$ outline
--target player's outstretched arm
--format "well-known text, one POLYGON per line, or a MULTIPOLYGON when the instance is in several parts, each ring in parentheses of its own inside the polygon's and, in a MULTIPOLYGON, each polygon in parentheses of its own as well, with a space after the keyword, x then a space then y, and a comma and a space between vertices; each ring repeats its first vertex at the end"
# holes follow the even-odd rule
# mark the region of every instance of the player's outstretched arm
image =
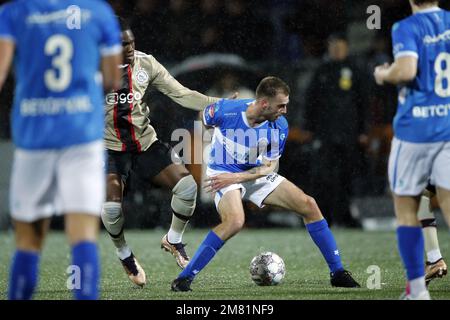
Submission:
POLYGON ((0 92, 2 88, 6 79, 10 68, 14 53, 15 45, 13 41, 7 40, 1 40, 0 38, 0 92))
POLYGON ((413 80, 416 76, 417 72, 417 65, 418 59, 414 56, 404 56, 396 59, 395 62, 390 65, 386 64, 375 67, 374 75, 377 85, 382 85, 388 83, 395 85, 409 82, 413 80))
POLYGON ((103 84, 105 92, 109 92, 116 89, 120 87, 120 78, 121 76, 119 66, 122 62, 122 54, 113 54, 115 55, 103 56, 101 63, 101 68, 103 79, 103 84))
POLYGON ((178 104, 182 106, 193 110, 200 111, 206 107, 220 100, 221 98, 207 96, 196 91, 188 88, 179 83, 168 71, 168 70, 153 57, 149 55, 153 71, 154 69, 152 86, 178 104))
POLYGON ((247 181, 255 180, 261 177, 267 176, 269 174, 275 171, 278 167, 279 160, 272 161, 265 161, 262 165, 243 172, 233 173, 226 173, 220 174, 216 176, 210 177, 205 180, 206 183, 204 187, 207 192, 215 192, 232 184, 241 183, 247 181))

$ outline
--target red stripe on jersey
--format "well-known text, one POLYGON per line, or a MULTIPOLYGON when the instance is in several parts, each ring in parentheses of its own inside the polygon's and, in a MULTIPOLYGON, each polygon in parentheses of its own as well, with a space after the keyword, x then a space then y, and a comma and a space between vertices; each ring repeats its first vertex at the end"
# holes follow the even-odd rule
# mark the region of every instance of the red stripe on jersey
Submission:
POLYGON ((134 98, 133 89, 132 72, 131 67, 129 64, 128 69, 129 88, 132 98, 133 96, 133 100, 131 101, 130 102, 130 111, 128 115, 128 120, 131 126, 130 128, 131 132, 132 139, 135 144, 136 144, 138 153, 139 151, 140 153, 142 149, 140 143, 136 138, 136 137, 133 124, 132 122, 132 118, 131 114, 133 109, 133 102, 134 98))
MULTIPOLYGON (((117 99, 114 104, 114 114, 113 112, 114 127, 118 140, 121 141, 121 137, 119 128, 118 127, 117 115, 118 111, 118 99, 117 99)), ((121 147, 122 151, 125 151, 126 147, 124 143, 121 143, 122 146, 121 147)))

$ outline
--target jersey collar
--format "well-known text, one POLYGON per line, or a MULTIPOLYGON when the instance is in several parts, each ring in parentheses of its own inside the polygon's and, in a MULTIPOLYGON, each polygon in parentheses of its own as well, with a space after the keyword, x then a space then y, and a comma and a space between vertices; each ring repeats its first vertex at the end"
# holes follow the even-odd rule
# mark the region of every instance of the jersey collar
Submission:
POLYGON ((437 11, 441 11, 442 9, 437 6, 433 6, 435 7, 432 7, 425 9, 420 10, 416 12, 416 14, 419 13, 428 13, 437 11))
POLYGON ((248 122, 247 115, 246 117, 246 112, 244 111, 241 112, 242 118, 244 122, 248 127, 253 129, 261 127, 267 123, 269 121, 267 120, 264 121, 258 125, 254 127, 251 127, 249 123, 248 122))
MULTIPOLYGON (((264 125, 269 120, 266 120, 259 124, 258 126, 252 127, 250 125, 247 118, 246 113, 245 111, 242 111, 241 114, 243 120, 247 127, 252 128, 258 128, 264 125)), ((247 103, 247 107, 251 104, 255 102, 255 100, 254 100, 247 103)))

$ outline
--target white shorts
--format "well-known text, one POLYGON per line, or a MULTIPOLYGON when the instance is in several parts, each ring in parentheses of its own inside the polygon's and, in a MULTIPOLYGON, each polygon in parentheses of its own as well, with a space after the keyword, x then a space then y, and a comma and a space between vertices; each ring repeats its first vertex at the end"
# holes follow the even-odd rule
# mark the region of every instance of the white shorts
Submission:
POLYGON ((450 190, 450 142, 420 143, 413 143, 400 140, 394 137, 391 148, 388 171, 391 190, 397 195, 404 196, 416 196, 422 193, 428 182, 431 181, 435 186, 450 190))
POLYGON ((106 181, 104 167, 105 154, 103 141, 96 141, 91 143, 74 146, 58 150, 43 150, 34 151, 19 149, 15 149, 11 180, 10 199, 10 210, 13 219, 24 222, 32 222, 44 218, 50 217, 54 214, 69 213, 82 213, 100 215, 102 205, 105 198, 106 181))
MULTIPOLYGON (((272 173, 268 175, 254 180, 245 182, 237 184, 233 184, 221 189, 217 191, 214 197, 214 201, 217 209, 221 199, 225 193, 232 190, 241 189, 241 198, 252 202, 260 208, 264 207, 263 202, 272 191, 279 186, 281 182, 286 179, 284 177, 276 173, 272 173)), ((208 177, 214 176, 225 172, 218 171, 208 168, 206 173, 208 177)))

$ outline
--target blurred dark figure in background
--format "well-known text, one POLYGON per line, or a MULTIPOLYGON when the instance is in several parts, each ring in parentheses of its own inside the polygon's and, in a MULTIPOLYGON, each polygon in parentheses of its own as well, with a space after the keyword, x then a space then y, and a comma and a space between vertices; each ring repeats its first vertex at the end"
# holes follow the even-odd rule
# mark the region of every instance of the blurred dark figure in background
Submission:
POLYGON ((312 161, 311 173, 312 183, 312 194, 321 204, 329 222, 343 227, 360 227, 360 223, 351 216, 350 209, 350 198, 352 191, 352 182, 362 161, 362 150, 361 146, 367 144, 368 139, 365 133, 365 94, 361 84, 369 80, 363 78, 363 74, 357 66, 348 58, 349 48, 345 34, 337 33, 330 36, 328 43, 328 50, 329 58, 318 67, 307 90, 305 116, 305 129, 310 132, 310 139, 315 150, 312 161))
POLYGON ((164 43, 162 48, 165 60, 170 61, 177 61, 182 60, 196 52, 196 47, 199 45, 195 42, 196 32, 197 28, 194 27, 199 23, 196 13, 198 12, 192 5, 192 0, 165 0, 170 4, 164 6, 165 9, 161 17, 165 28, 164 33, 158 36, 164 38, 164 43))
POLYGON ((273 28, 271 23, 265 18, 261 16, 255 15, 253 9, 246 0, 226 0, 225 5, 224 30, 227 30, 224 34, 224 47, 227 52, 237 54, 248 60, 260 60, 272 57, 273 48, 269 45, 273 43, 273 28))
POLYGON ((213 52, 223 52, 223 13, 222 15, 223 8, 223 4, 222 0, 199 0, 200 18, 201 23, 198 24, 198 54, 213 52))
POLYGON ((130 22, 131 27, 134 31, 136 39, 138 39, 136 46, 137 49, 144 52, 151 52, 151 54, 159 58, 164 58, 165 56, 163 49, 164 42, 166 38, 164 35, 166 26, 162 17, 162 0, 137 0, 130 22))
POLYGON ((299 1, 298 7, 296 13, 287 16, 285 22, 287 31, 298 34, 302 42, 304 54, 308 56, 319 57, 323 55, 326 51, 326 39, 334 32, 342 32, 346 30, 348 22, 343 0, 336 0, 332 1, 326 0, 317 0, 315 1, 299 1))
POLYGON ((372 75, 375 66, 392 62, 391 51, 390 38, 386 38, 382 31, 376 34, 371 44, 370 48, 365 54, 361 55, 363 59, 365 72, 368 79, 368 118, 370 125, 368 129, 370 142, 367 150, 370 160, 368 170, 371 176, 370 194, 381 195, 385 194, 388 185, 387 178, 387 167, 388 157, 390 150, 390 142, 393 136, 391 123, 397 108, 396 103, 397 91, 395 86, 377 86, 372 75))

